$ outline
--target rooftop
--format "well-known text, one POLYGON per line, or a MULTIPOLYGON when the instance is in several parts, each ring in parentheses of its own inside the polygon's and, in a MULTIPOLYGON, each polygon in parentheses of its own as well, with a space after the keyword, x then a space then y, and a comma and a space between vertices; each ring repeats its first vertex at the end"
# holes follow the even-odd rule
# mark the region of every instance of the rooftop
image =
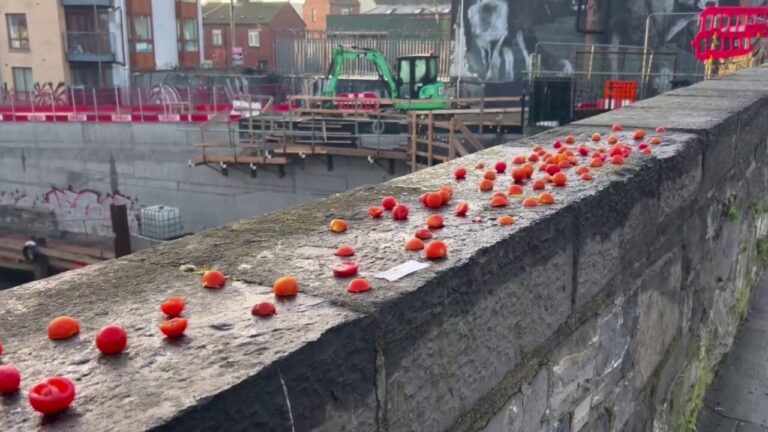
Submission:
MULTIPOLYGON (((289 2, 275 2, 271 3, 245 3, 236 6, 235 13, 235 18, 236 24, 269 24, 284 8, 288 8, 295 12, 295 10, 289 2)), ((203 7, 203 20, 204 24, 230 24, 230 11, 228 5, 220 3, 210 3, 203 7)))

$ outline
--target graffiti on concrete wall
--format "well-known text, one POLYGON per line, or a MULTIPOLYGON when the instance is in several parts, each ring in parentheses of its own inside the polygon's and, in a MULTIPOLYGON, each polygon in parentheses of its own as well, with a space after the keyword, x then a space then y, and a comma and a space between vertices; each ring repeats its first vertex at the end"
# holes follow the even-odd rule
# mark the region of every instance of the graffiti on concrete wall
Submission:
POLYGON ((108 236, 112 235, 112 229, 110 215, 110 204, 122 204, 127 206, 129 217, 129 228, 132 234, 138 233, 138 199, 129 197, 119 193, 109 194, 103 194, 89 189, 85 189, 76 191, 71 189, 54 187, 49 191, 39 196, 31 195, 22 190, 6 191, 0 191, 0 204, 13 205, 23 207, 45 208, 51 210, 55 216, 60 230, 66 232, 108 236))
MULTIPOLYGON (((730 3, 726 1, 682 0, 654 0, 638 1, 616 0, 552 0, 542 1, 518 0, 452 0, 454 52, 451 69, 452 75, 478 79, 487 82, 521 81, 532 66, 532 53, 539 52, 542 70, 571 73, 574 67, 572 57, 563 53, 573 51, 572 46, 598 44, 619 47, 642 47, 644 43, 646 19, 652 13, 650 48, 675 54, 678 60, 692 58, 690 43, 696 30, 697 15, 705 6, 730 3)), ((660 62, 654 68, 670 67, 660 62)), ((755 4, 764 4, 765 0, 754 0, 755 4)))

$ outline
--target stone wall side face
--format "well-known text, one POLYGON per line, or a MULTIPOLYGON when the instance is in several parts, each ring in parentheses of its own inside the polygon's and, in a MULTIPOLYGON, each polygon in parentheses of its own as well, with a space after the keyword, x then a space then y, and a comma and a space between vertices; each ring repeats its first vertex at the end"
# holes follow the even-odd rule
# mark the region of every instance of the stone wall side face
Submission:
POLYGON ((490 431, 568 430, 575 431, 690 431, 695 427, 697 413, 719 361, 729 349, 762 268, 757 243, 767 236, 765 211, 768 176, 766 165, 768 126, 768 95, 758 83, 768 77, 768 70, 760 69, 760 78, 752 81, 736 77, 701 84, 703 97, 694 86, 681 95, 663 96, 630 108, 579 122, 579 126, 597 129, 619 122, 632 128, 661 125, 696 134, 700 138, 656 152, 656 192, 639 199, 630 198, 628 216, 612 234, 583 240, 577 260, 577 272, 604 258, 609 263, 620 262, 621 277, 614 280, 606 269, 587 276, 607 283, 600 284, 577 277, 576 293, 585 292, 585 301, 577 297, 576 306, 600 299, 602 291, 610 301, 545 355, 545 364, 535 376, 549 376, 548 396, 526 408, 526 389, 534 385, 535 379, 524 382, 483 430, 490 431), (735 89, 755 88, 743 104, 732 100, 725 110, 720 103, 735 89), (521 422, 530 409, 542 414, 535 426, 521 422), (631 247, 622 246, 622 240, 636 243, 631 247), (673 116, 668 106, 679 110, 673 116))
MULTIPOLYGON (((760 271, 758 241, 768 234, 766 191, 768 187, 768 98, 761 83, 768 81, 768 69, 756 69, 584 121, 515 143, 500 146, 389 182, 209 231, 121 259, 0 293, 0 329, 7 347, 20 347, 12 358, 33 382, 51 372, 47 365, 76 378, 84 396, 75 416, 64 416, 60 430, 90 430, 127 408, 135 417, 115 424, 126 430, 204 430, 216 427, 229 430, 426 431, 442 430, 533 431, 689 431, 720 357, 728 350, 760 271), (415 198, 448 182, 455 167, 506 160, 569 134, 585 141, 594 130, 605 134, 614 122, 624 123, 623 141, 637 128, 668 127, 652 157, 634 157, 621 169, 608 167, 591 182, 573 182, 553 206, 522 212, 518 202, 503 211, 513 213, 517 223, 507 229, 497 226, 488 199, 473 182, 454 183, 456 194, 485 216, 481 223, 450 217, 442 236, 449 245, 449 258, 399 281, 387 283, 371 275, 416 257, 402 250, 403 243, 430 213, 415 198), (108 367, 92 355, 90 336, 60 347, 47 344, 34 322, 67 311, 87 323, 86 334, 119 318, 132 332, 131 355, 108 367), (179 292, 198 305, 191 317, 191 338, 176 346, 159 343, 155 334, 156 304, 179 292), (365 296, 349 296, 344 282, 328 277, 336 245, 353 242, 366 275, 376 283, 365 296), (294 301, 278 302, 279 314, 267 321, 253 320, 247 312, 253 303, 271 298, 270 282, 288 272, 300 278, 302 292, 294 301), (216 295, 201 290, 196 276, 178 272, 183 263, 222 269, 233 283, 216 295), (368 219, 366 209, 390 193, 412 206, 408 222, 368 219), (352 229, 342 237, 328 232, 326 223, 334 217, 348 218, 352 229), (99 393, 107 381, 111 397, 99 393)), ((0 430, 23 429, 30 415, 26 407, 0 405, 0 430)))

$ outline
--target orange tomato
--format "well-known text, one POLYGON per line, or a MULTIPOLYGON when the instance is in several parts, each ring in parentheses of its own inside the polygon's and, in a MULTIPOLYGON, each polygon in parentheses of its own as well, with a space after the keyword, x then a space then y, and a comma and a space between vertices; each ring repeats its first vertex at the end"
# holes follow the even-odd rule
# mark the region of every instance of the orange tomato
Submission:
POLYGON ((74 318, 67 316, 61 316, 54 319, 49 323, 47 332, 50 340, 62 340, 67 339, 79 333, 80 331, 80 326, 78 321, 74 318))
POLYGON ((292 297, 297 295, 298 291, 298 284, 296 279, 292 276, 283 276, 275 281, 273 285, 273 290, 276 297, 292 297))
POLYGON ((421 250, 424 248, 424 244, 422 240, 418 238, 415 237, 408 240, 405 245, 405 250, 410 251, 416 251, 421 250))

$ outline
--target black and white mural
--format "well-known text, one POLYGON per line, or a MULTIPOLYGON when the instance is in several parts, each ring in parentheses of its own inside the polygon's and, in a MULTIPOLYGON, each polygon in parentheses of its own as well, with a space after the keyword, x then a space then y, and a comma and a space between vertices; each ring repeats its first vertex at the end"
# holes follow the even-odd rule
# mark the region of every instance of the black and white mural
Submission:
MULTIPOLYGON (((452 76, 466 78, 484 82, 505 82, 522 80, 531 68, 531 55, 536 52, 540 53, 541 69, 551 71, 562 71, 565 75, 573 70, 571 54, 574 45, 587 43, 620 46, 642 46, 644 42, 646 19, 652 13, 652 49, 674 53, 677 58, 675 68, 680 69, 680 58, 692 59, 690 42, 696 32, 697 12, 709 5, 739 5, 743 0, 706 1, 702 0, 452 0, 453 42, 452 76), (581 27, 596 26, 594 35, 577 31, 577 16, 581 17, 581 27), (592 14, 594 21, 587 23, 587 14, 592 14)), ((672 68, 672 65, 658 62, 654 68, 672 68)), ((767 0, 751 0, 752 5, 764 5, 767 0)))

